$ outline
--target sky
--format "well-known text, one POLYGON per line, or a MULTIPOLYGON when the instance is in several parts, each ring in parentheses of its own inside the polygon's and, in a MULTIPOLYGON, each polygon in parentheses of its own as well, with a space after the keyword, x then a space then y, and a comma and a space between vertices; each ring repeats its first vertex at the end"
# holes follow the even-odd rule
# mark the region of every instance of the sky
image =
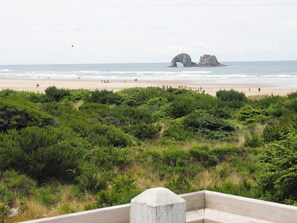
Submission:
POLYGON ((0 0, 0 64, 50 64, 95 63, 113 63, 170 62, 173 57, 182 52, 190 54, 193 61, 199 61, 199 57, 204 54, 215 54, 220 61, 246 61, 297 60, 297 0, 291 0, 103 0, 0 0))

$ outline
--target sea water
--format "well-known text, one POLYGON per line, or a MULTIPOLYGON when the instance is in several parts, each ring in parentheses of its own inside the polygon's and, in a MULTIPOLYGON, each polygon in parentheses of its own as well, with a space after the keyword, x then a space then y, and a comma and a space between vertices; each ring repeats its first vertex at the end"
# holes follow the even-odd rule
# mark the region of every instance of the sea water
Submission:
POLYGON ((293 88, 297 87, 297 61, 270 61, 268 62, 222 62, 226 67, 197 67, 185 68, 181 66, 176 68, 168 67, 169 63, 134 63, 112 64, 81 64, 37 65, 0 65, 0 78, 13 78, 36 79, 83 79, 106 80, 147 80, 156 81, 160 80, 165 81, 185 81, 201 83, 214 83, 233 84, 231 83, 241 84, 256 83, 260 85, 267 84, 272 84, 286 86, 293 88))

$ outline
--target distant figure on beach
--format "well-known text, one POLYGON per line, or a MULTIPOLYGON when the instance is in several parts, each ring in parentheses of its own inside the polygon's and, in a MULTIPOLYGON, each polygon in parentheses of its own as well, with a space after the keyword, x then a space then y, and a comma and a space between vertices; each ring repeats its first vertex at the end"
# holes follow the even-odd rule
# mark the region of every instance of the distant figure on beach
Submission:
POLYGON ((136 77, 134 81, 137 82, 137 78, 136 77))
POLYGON ((37 83, 36 86, 37 89, 39 87, 39 83, 37 83))
POLYGON ((259 93, 261 90, 260 86, 258 89, 259 93))

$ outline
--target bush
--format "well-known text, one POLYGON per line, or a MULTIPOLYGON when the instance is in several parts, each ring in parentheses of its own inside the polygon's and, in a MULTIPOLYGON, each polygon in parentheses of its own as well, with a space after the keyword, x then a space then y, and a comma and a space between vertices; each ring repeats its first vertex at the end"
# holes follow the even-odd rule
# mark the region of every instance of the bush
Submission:
POLYGON ((265 127, 263 133, 263 138, 264 142, 270 142, 282 140, 290 131, 294 130, 294 128, 291 123, 292 123, 293 119, 289 120, 283 119, 279 119, 281 120, 276 120, 265 127))
POLYGON ((288 100, 284 103, 285 107, 286 107, 292 111, 295 112, 297 112, 297 98, 293 98, 295 99, 288 100))
POLYGON ((256 135, 252 135, 251 137, 245 139, 245 143, 244 145, 248 147, 252 147, 255 148, 263 145, 264 144, 263 139, 261 136, 256 135))
POLYGON ((89 98, 90 92, 90 91, 82 89, 77 89, 79 90, 72 90, 70 91, 70 95, 71 101, 74 101, 87 100, 88 96, 89 98))
POLYGON ((0 204, 2 203, 8 206, 12 206, 13 205, 15 200, 15 196, 9 189, 5 184, 1 183, 0 184, 0 204))
POLYGON ((86 134, 90 134, 87 137, 90 142, 94 145, 102 147, 107 146, 122 147, 122 148, 126 147, 132 143, 128 135, 124 133, 121 129, 112 126, 97 124, 95 124, 95 125, 87 129, 87 130, 86 134))
POLYGON ((97 193, 98 191, 106 189, 106 188, 109 183, 116 175, 112 170, 106 171, 100 169, 100 167, 94 164, 85 162, 81 164, 80 171, 81 174, 76 179, 78 183, 79 189, 82 191, 88 191, 93 193, 97 193))
POLYGON ((57 102, 64 98, 64 97, 69 96, 70 96, 70 91, 62 88, 63 89, 59 89, 54 86, 50 87, 48 87, 45 91, 45 101, 47 102, 51 102, 55 101, 57 102))
POLYGON ((276 202, 280 202, 285 203, 288 201, 297 201, 297 195, 296 187, 297 177, 297 137, 296 132, 291 132, 281 141, 268 144, 264 149, 260 157, 260 163, 261 173, 258 179, 258 184, 262 197, 276 202))
POLYGON ((173 175, 182 175, 185 177, 192 177, 196 175, 200 167, 196 163, 192 161, 188 151, 172 148, 174 149, 167 149, 161 152, 149 151, 145 152, 142 156, 146 161, 150 162, 145 165, 151 166, 156 172, 159 176, 160 180, 167 179, 171 180, 173 175))
POLYGON ((130 125, 142 123, 151 123, 155 120, 152 119, 152 113, 148 110, 142 107, 130 107, 126 105, 122 105, 113 110, 108 112, 109 114, 105 115, 104 120, 105 123, 115 125, 118 127, 126 127, 130 125))
POLYGON ((35 198, 41 202, 44 205, 48 207, 52 207, 56 205, 60 200, 61 199, 61 195, 52 189, 53 188, 47 187, 42 187, 34 190, 34 194, 35 198))
POLYGON ((207 187, 207 191, 208 190, 225 193, 239 196, 255 198, 255 191, 253 190, 254 186, 253 183, 245 179, 243 181, 238 184, 236 184, 230 181, 223 182, 221 185, 214 185, 207 187))
POLYGON ((146 88, 131 88, 120 91, 120 93, 124 98, 124 99, 123 103, 133 107, 141 105, 147 102, 149 99, 162 96, 166 94, 166 91, 160 88, 150 87, 146 88))
POLYGON ((3 203, 0 202, 0 223, 5 223, 9 215, 9 207, 3 203))
POLYGON ((263 112, 263 111, 257 108, 255 108, 249 105, 246 105, 240 109, 237 114, 237 119, 245 124, 258 123, 264 124, 269 118, 269 117, 261 113, 263 112))
POLYGON ((19 196, 25 196, 30 194, 34 187, 36 187, 36 182, 25 175, 19 173, 13 170, 7 170, 0 175, 0 183, 4 184, 9 190, 11 192, 18 195, 19 196))
POLYGON ((187 115, 193 111, 196 107, 195 103, 193 99, 185 98, 176 98, 178 99, 174 100, 168 108, 169 111, 168 111, 170 115, 174 118, 178 118, 187 115))
POLYGON ((53 117, 39 110, 35 105, 31 103, 17 98, 12 99, 5 99, 0 101, 0 132, 4 132, 10 129, 16 129, 18 130, 30 126, 35 126, 44 127, 48 125, 54 124, 53 117))
POLYGON ((107 171, 117 167, 120 169, 122 169, 129 165, 131 161, 129 156, 128 153, 127 149, 122 149, 110 147, 111 148, 103 147, 94 147, 94 148, 85 153, 84 159, 83 160, 90 164, 93 164, 97 166, 97 170, 98 168, 101 170, 107 171))
POLYGON ((171 139, 175 141, 183 141, 189 139, 193 139, 191 138, 195 137, 195 136, 193 132, 189 131, 189 129, 185 127, 185 126, 180 123, 176 121, 173 121, 169 123, 167 128, 165 129, 164 136, 171 139))
POLYGON ((183 124, 183 125, 191 131, 197 133, 197 134, 202 136, 207 137, 214 139, 221 139, 227 137, 231 135, 231 133, 235 131, 235 128, 226 121, 223 119, 210 115, 197 112, 196 112, 189 115, 184 119, 183 124))
POLYGON ((297 99, 297 91, 290 93, 287 95, 289 99, 297 99))
POLYGON ((142 191, 138 189, 137 188, 135 184, 135 180, 129 176, 123 176, 121 177, 115 178, 105 190, 101 190, 98 194, 97 199, 97 203, 99 208, 104 207, 117 205, 127 203, 129 203, 133 197, 137 196, 142 191))
POLYGON ((139 123, 139 124, 132 125, 129 129, 128 132, 137 138, 141 140, 151 139, 151 140, 155 138, 157 134, 160 130, 160 127, 156 126, 155 126, 152 124, 139 123))
POLYGON ((278 96, 266 96, 263 98, 261 98, 257 100, 251 102, 253 102, 252 104, 256 105, 257 107, 262 108, 262 109, 267 108, 273 105, 280 104, 282 104, 284 101, 285 100, 284 97, 278 96))
POLYGON ((1 145, 0 150, 0 167, 2 170, 12 168, 33 178, 40 181, 47 179, 55 178, 61 180, 72 180, 77 173, 78 163, 82 155, 82 152, 84 148, 83 141, 78 137, 67 129, 45 128, 29 127, 18 132, 14 131, 11 131, 6 134, 0 136, 0 141, 1 145))
POLYGON ((176 193, 180 194, 185 193, 189 193, 191 190, 191 186, 189 180, 185 177, 181 175, 179 176, 172 178, 174 179, 169 180, 169 182, 165 184, 165 187, 175 192, 176 193))
POLYGON ((98 91, 100 90, 96 90, 90 94, 89 98, 87 98, 87 101, 96 103, 107 104, 114 104, 118 105, 122 102, 122 98, 118 93, 114 93, 111 91, 104 90, 98 91))
POLYGON ((221 90, 217 92, 216 93, 216 97, 222 102, 224 102, 223 105, 226 105, 231 107, 238 108, 242 107, 247 101, 247 99, 244 93, 235 91, 236 90, 228 90, 230 91, 225 90, 221 90))
POLYGON ((189 150, 190 156, 196 161, 200 163, 205 167, 209 167, 217 165, 219 161, 217 157, 213 154, 210 151, 208 147, 204 146, 202 147, 194 147, 189 150))

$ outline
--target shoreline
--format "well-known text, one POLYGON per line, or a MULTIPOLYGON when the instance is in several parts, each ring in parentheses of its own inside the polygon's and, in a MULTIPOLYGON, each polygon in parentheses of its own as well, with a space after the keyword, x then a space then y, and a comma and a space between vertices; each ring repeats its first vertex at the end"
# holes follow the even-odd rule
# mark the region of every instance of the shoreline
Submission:
POLYGON ((44 92, 47 87, 54 86, 58 88, 73 89, 100 90, 118 91, 124 89, 138 87, 162 87, 169 88, 170 86, 173 88, 182 88, 195 90, 200 92, 204 90, 206 94, 215 95, 217 91, 222 90, 231 90, 231 89, 245 93, 246 96, 269 95, 279 95, 284 96, 292 92, 297 90, 297 85, 295 88, 279 84, 238 83, 232 83, 228 84, 224 83, 217 83, 189 81, 190 80, 184 81, 170 80, 166 81, 162 80, 150 80, 152 81, 144 80, 109 80, 107 83, 102 80, 82 79, 39 79, 11 78, 0 78, 0 90, 9 89, 19 91, 40 92, 40 93, 44 92), (35 86, 39 83, 39 87, 35 86), (257 89, 260 88, 260 91, 257 89))

